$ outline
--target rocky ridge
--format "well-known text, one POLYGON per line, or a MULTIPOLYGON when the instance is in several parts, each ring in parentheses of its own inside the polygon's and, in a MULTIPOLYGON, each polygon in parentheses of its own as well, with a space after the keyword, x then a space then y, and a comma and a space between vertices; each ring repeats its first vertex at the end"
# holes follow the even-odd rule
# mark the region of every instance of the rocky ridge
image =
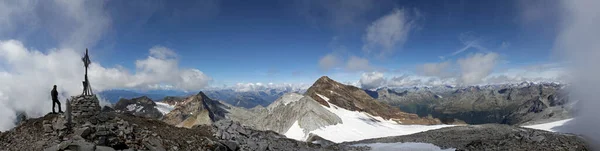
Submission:
POLYGON ((194 95, 179 101, 174 109, 164 116, 162 120, 166 123, 182 127, 190 128, 196 125, 208 125, 214 122, 225 118, 226 114, 228 114, 228 107, 220 102, 211 99, 206 96, 203 92, 200 92, 196 95, 194 95))
POLYGON ((445 123, 452 123, 458 121, 463 121, 469 124, 475 124, 496 123, 516 125, 541 123, 565 119, 570 117, 569 111, 573 102, 569 102, 568 95, 564 89, 565 85, 554 83, 523 83, 519 84, 513 84, 459 87, 444 87, 403 88, 399 89, 383 88, 376 91, 366 91, 378 100, 399 108, 404 111, 417 114, 422 117, 430 116, 441 119, 445 123))
POLYGON ((253 108, 253 110, 247 110, 231 107, 228 117, 230 119, 251 127, 258 130, 270 130, 282 134, 286 133, 289 128, 297 121, 300 127, 307 131, 306 132, 330 125, 334 125, 342 122, 340 118, 325 109, 318 103, 310 97, 306 97, 296 93, 289 93, 281 97, 266 108, 253 108))
POLYGON ((119 112, 132 114, 138 116, 155 119, 161 119, 163 115, 156 107, 157 105, 154 101, 149 98, 145 96, 140 97, 131 99, 121 99, 115 104, 113 108, 117 111, 119 112))

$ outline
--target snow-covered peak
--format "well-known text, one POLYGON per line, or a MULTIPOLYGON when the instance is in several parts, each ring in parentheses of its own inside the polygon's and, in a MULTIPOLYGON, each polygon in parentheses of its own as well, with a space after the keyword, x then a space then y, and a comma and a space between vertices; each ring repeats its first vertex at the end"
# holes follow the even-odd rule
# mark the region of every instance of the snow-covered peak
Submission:
POLYGON ((337 143, 348 141, 354 141, 372 138, 377 138, 391 136, 407 135, 425 131, 435 129, 451 126, 452 125, 405 125, 399 124, 395 121, 391 120, 386 120, 378 116, 373 116, 367 113, 358 111, 352 111, 339 107, 334 104, 329 103, 329 98, 317 93, 316 95, 328 102, 330 107, 322 105, 320 106, 339 117, 343 121, 339 124, 326 126, 309 132, 307 132, 299 126, 294 125, 285 133, 286 137, 298 140, 305 141, 309 135, 312 133, 337 143))

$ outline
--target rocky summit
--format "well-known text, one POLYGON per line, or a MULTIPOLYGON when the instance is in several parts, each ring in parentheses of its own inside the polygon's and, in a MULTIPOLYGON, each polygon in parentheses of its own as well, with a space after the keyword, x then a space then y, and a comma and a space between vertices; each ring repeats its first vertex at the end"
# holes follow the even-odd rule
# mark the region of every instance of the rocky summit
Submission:
POLYGON ((363 90, 353 86, 342 84, 333 80, 326 76, 323 76, 316 81, 307 91, 305 95, 309 96, 321 104, 328 107, 330 103, 342 108, 352 111, 357 111, 369 113, 371 115, 393 120, 403 124, 440 124, 441 122, 436 119, 425 117, 419 117, 418 115, 404 112, 395 107, 389 105, 378 101, 374 99, 363 90))
POLYGON ((225 118, 225 114, 227 114, 227 107, 220 102, 209 98, 202 92, 200 92, 196 95, 194 95, 177 102, 176 108, 164 116, 163 121, 169 124, 189 128, 196 125, 206 125, 225 118))

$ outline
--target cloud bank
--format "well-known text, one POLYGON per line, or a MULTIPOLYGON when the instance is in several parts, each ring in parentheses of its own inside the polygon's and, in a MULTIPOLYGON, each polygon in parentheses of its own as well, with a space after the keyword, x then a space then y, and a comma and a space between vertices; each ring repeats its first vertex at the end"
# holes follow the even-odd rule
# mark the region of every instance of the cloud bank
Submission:
POLYGON ((597 88, 600 86, 600 71, 598 67, 600 55, 600 20, 600 10, 596 7, 600 5, 600 1, 594 0, 581 0, 575 1, 565 0, 561 0, 560 3, 562 11, 560 25, 561 29, 555 42, 555 48, 560 56, 573 64, 568 65, 573 81, 572 98, 576 100, 580 100, 575 109, 575 119, 570 122, 564 127, 564 131, 583 135, 593 149, 600 149, 600 131, 595 130, 600 126, 600 120, 598 106, 600 106, 600 89, 597 88))
POLYGON ((559 64, 552 64, 531 66, 515 68, 511 68, 507 70, 500 70, 496 69, 499 61, 499 54, 491 52, 487 53, 476 53, 460 58, 455 61, 448 61, 437 63, 428 63, 416 66, 416 74, 406 73, 398 75, 392 72, 386 77, 383 72, 367 72, 362 74, 359 83, 361 88, 366 89, 374 89, 382 87, 401 87, 424 86, 440 86, 445 85, 462 86, 496 84, 518 83, 527 81, 534 82, 566 82, 567 78, 567 73, 565 67, 559 64))
POLYGON ((363 73, 359 81, 361 88, 366 89, 375 89, 384 86, 386 83, 386 79, 384 79, 384 77, 383 73, 379 72, 371 72, 369 73, 363 73))

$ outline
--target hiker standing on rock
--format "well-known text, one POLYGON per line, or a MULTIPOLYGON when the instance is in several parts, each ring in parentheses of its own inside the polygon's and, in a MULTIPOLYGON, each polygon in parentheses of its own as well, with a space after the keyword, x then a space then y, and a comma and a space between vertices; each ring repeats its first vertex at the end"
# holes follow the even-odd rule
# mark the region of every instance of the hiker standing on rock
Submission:
POLYGON ((63 111, 61 109, 61 105, 58 99, 58 94, 57 87, 55 84, 51 92, 52 102, 53 100, 53 105, 52 112, 55 113, 56 113, 55 110, 55 105, 58 104, 59 113, 63 113, 63 111))

